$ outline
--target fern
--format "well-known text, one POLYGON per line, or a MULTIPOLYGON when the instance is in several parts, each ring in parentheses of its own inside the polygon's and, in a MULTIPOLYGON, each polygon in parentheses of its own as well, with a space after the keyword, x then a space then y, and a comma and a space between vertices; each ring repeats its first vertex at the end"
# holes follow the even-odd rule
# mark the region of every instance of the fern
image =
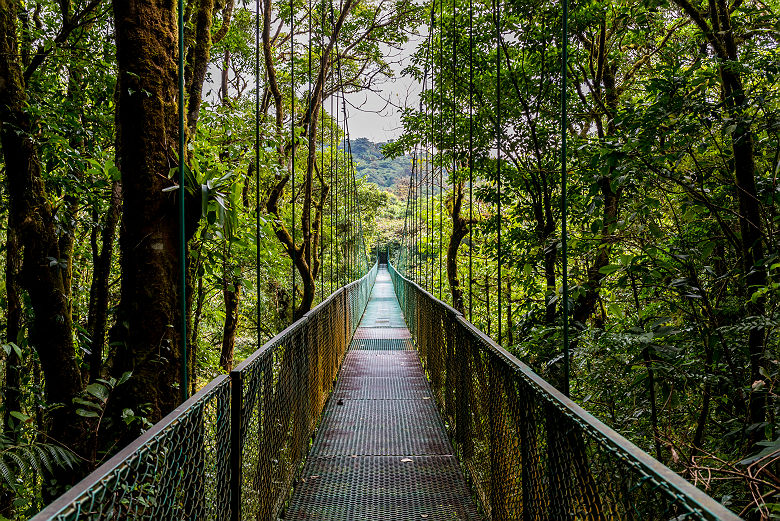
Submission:
POLYGON ((0 436, 0 477, 8 486, 13 487, 17 484, 19 476, 32 471, 42 474, 46 471, 50 473, 56 468, 67 468, 72 469, 77 460, 76 454, 60 446, 42 442, 16 443, 4 436, 0 436))

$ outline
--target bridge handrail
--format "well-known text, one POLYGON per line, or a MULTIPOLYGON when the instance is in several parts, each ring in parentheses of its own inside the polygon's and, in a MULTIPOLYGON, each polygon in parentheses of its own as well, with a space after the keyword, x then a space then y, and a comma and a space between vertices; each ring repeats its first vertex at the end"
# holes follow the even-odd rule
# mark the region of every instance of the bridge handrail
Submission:
POLYGON ((608 517, 607 511, 638 519, 668 519, 671 512, 689 519, 739 521, 738 516, 583 409, 472 324, 459 312, 402 275, 390 264, 389 269, 398 298, 427 373, 438 405, 450 428, 448 433, 467 472, 472 478, 480 504, 491 519, 520 518, 522 509, 536 507, 546 497, 549 508, 567 508, 569 512, 559 511, 561 518, 568 518, 572 511, 578 509, 575 518, 601 519, 608 517), (550 470, 546 480, 538 478, 546 471, 536 462, 536 473, 522 464, 522 457, 547 450, 549 468, 556 467, 563 476, 554 476, 550 470), (490 446, 487 464, 475 455, 474 431, 486 424, 496 431, 485 440, 490 446), (632 481, 634 488, 597 481, 602 475, 613 480, 619 477, 632 481), (626 497, 610 498, 610 486, 623 487, 626 497), (472 403, 481 390, 488 395, 490 404, 472 403), (528 491, 544 482, 551 492, 528 491), (474 371, 488 377, 486 382, 474 377, 474 371), (643 503, 635 498, 643 494, 652 497, 643 503), (494 475, 499 479, 486 483, 478 482, 494 475), (550 499, 557 495, 558 506, 550 499))
POLYGON ((145 519, 227 519, 229 506, 228 473, 227 458, 222 455, 228 453, 230 440, 229 405, 230 382, 228 375, 221 375, 212 381, 36 515, 31 521, 54 520, 58 521, 126 519, 138 514, 145 519), (187 479, 178 474, 185 465, 195 470, 187 479))
POLYGON ((329 393, 350 339, 365 308, 376 277, 376 263, 363 277, 339 289, 236 366, 230 375, 219 376, 40 512, 30 521, 63 521, 149 519, 233 520, 253 518, 274 519, 290 492, 293 478, 308 447, 319 414, 329 393), (279 442, 279 437, 267 436, 281 426, 273 421, 285 416, 289 426, 287 443, 273 445, 280 451, 274 455, 267 446, 263 457, 248 462, 246 451, 261 435, 279 442), (282 460, 284 452, 292 447, 299 457, 285 463, 286 474, 283 483, 271 484, 278 475, 259 475, 260 465, 282 460), (284 379, 281 372, 291 366, 296 370, 295 378, 284 379), (293 355, 293 364, 284 365, 284 354, 293 355), (267 408, 269 403, 283 406, 272 411, 267 408), (247 437, 249 426, 259 429, 247 437), (311 379, 305 381, 303 370, 311 379))
POLYGON ((352 336, 367 304, 376 276, 376 264, 362 278, 344 286, 266 344, 231 371, 232 450, 231 455, 231 519, 276 519, 284 507, 294 480, 308 451, 315 428, 330 392, 352 336))

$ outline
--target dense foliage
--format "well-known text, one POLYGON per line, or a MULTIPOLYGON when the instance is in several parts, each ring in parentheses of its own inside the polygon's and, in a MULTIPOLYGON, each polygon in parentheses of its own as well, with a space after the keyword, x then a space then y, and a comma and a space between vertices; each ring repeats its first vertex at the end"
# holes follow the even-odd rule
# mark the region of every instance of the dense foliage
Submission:
POLYGON ((400 47, 417 24, 416 7, 386 0, 340 3, 295 1, 291 19, 290 2, 261 2, 259 14, 252 3, 218 0, 185 0, 185 157, 178 158, 176 4, 100 0, 40 1, 0 0, 0 241, 4 271, 0 279, 0 332, 2 383, 0 454, 0 519, 26 519, 181 402, 185 381, 191 393, 247 355, 335 289, 362 273, 377 236, 376 215, 390 197, 357 175, 348 154, 343 93, 359 91, 393 72, 379 47, 400 47), (186 201, 186 251, 179 249, 177 202, 180 189, 186 201), (178 261, 186 253, 186 316, 182 319, 178 261), (189 349, 183 350, 181 322, 186 320, 189 349), (185 186, 178 185, 177 172, 184 162, 185 186))
POLYGON ((386 157, 382 152, 382 148, 385 143, 375 143, 365 138, 351 139, 350 148, 358 176, 362 177, 383 189, 398 193, 399 184, 408 180, 412 165, 411 158, 406 156, 391 158, 386 157))
MULTIPOLYGON (((772 2, 612 1, 573 2, 569 23, 568 210, 568 257, 572 330, 572 392, 590 411, 741 514, 765 518, 776 514, 780 487, 775 468, 780 455, 777 418, 778 348, 777 174, 779 166, 778 5, 772 2)), ((405 135, 385 150, 425 157, 414 177, 405 235, 396 258, 402 269, 464 312, 467 317, 553 382, 562 383, 561 104, 561 13, 559 4, 524 0, 505 3, 445 1, 428 5, 432 29, 407 72, 425 84, 420 106, 405 113, 405 135)))
MULTIPOLYGON (((185 157, 178 157, 176 12, 168 5, 102 0, 38 1, 0 0, 0 254, 0 326, 3 434, 0 438, 0 518, 25 519, 181 402, 183 396, 223 372, 361 271, 373 248, 391 246, 398 266, 556 384, 562 382, 562 221, 560 119, 562 25, 560 4, 531 0, 496 2, 448 0, 420 5, 402 1, 260 2, 260 11, 233 0, 185 1, 185 157), (383 146, 349 136, 343 93, 367 89, 393 72, 387 49, 398 50, 425 19, 430 24, 407 72, 423 86, 419 108, 406 110, 404 136, 383 146), (178 245, 177 195, 186 199, 184 251, 178 245), (179 285, 178 260, 186 259, 186 290, 179 285), (181 166, 186 175, 184 187, 175 180, 181 166), (187 323, 187 352, 180 323, 187 323)), ((779 6, 773 1, 604 0, 572 3, 569 25, 568 216, 572 396, 610 425, 741 514, 768 519, 780 509, 777 306, 780 301, 776 176, 780 170, 779 6)))

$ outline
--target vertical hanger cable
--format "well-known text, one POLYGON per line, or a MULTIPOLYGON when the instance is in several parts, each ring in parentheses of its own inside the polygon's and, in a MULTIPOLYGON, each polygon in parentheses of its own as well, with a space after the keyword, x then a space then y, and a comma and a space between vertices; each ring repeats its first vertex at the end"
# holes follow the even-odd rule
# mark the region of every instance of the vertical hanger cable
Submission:
POLYGON ((296 148, 297 142, 295 128, 295 88, 294 79, 295 68, 294 64, 295 60, 295 49, 294 45, 295 39, 295 13, 293 0, 290 0, 290 48, 291 52, 290 59, 290 71, 291 103, 290 120, 291 146, 291 199, 292 215, 291 219, 292 241, 292 247, 290 255, 292 270, 292 306, 291 310, 292 316, 291 320, 294 320, 297 293, 296 282, 296 273, 295 258, 297 245, 296 240, 296 193, 295 188, 296 148))
POLYGON ((498 317, 497 328, 497 343, 501 346, 502 326, 502 314, 501 310, 502 294, 502 249, 501 234, 502 230, 501 221, 501 213, 502 209, 501 204, 502 189, 501 168, 501 147, 502 143, 501 108, 501 28, 499 0, 493 0, 494 10, 494 17, 496 36, 496 123, 495 127, 496 135, 496 152, 497 204, 497 306, 498 317))
POLYGON ((189 388, 188 379, 189 375, 188 354, 187 301, 186 297, 187 281, 187 248, 186 225, 185 190, 185 179, 186 157, 185 142, 186 138, 185 131, 184 44, 184 13, 183 0, 178 0, 178 134, 178 152, 179 158, 178 181, 179 186, 178 201, 179 257, 179 299, 181 348, 181 398, 183 403, 188 398, 189 388))
POLYGON ((468 28, 469 42, 469 138, 468 146, 469 184, 469 293, 469 298, 468 311, 469 321, 473 322, 473 247, 473 143, 473 0, 469 0, 469 24, 468 28))
POLYGON ((563 392, 567 397, 570 393, 569 313, 568 269, 567 218, 568 209, 567 196, 567 79, 568 51, 568 0, 562 0, 562 53, 561 76, 561 179, 561 231, 562 253, 562 305, 564 370, 563 387, 563 392))

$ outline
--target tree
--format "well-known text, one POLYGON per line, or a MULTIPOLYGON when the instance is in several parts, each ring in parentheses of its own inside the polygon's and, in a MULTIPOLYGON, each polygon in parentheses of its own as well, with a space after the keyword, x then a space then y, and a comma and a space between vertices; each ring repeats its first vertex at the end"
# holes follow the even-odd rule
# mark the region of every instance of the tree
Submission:
MULTIPOLYGON (((180 302, 187 290, 179 285, 179 257, 187 255, 188 243, 195 232, 200 218, 200 189, 191 178, 189 186, 177 187, 169 174, 176 168, 183 168, 188 158, 176 158, 178 135, 177 127, 177 23, 174 3, 152 4, 116 0, 113 4, 116 29, 118 79, 117 91, 116 134, 117 163, 122 175, 123 212, 120 237, 122 288, 117 320, 111 334, 114 347, 108 370, 114 375, 132 371, 132 376, 114 402, 117 415, 126 407, 138 413, 143 404, 148 404, 148 417, 153 421, 161 418, 181 401, 182 364, 192 366, 192 359, 183 360, 181 330, 176 326, 182 322, 180 302), (179 228, 176 189, 186 191, 186 214, 184 252, 179 243, 179 228)), ((194 134, 197 124, 206 72, 210 57, 214 14, 224 7, 223 25, 229 24, 232 5, 219 6, 213 1, 187 2, 185 10, 185 76, 187 140, 194 134)))
MULTIPOLYGON (((378 52, 380 43, 397 45, 406 40, 405 30, 414 30, 416 6, 383 0, 372 3, 358 3, 347 0, 336 13, 332 5, 318 4, 315 16, 309 16, 310 24, 321 19, 320 27, 310 26, 319 58, 309 76, 310 89, 303 100, 298 100, 297 85, 293 84, 286 98, 283 93, 279 76, 280 64, 273 52, 274 47, 289 41, 289 35, 279 41, 279 31, 271 36, 273 5, 271 0, 263 2, 263 30, 262 35, 266 97, 270 97, 274 117, 278 167, 280 172, 269 191, 265 203, 266 211, 272 215, 276 237, 285 249, 301 279, 303 290, 300 304, 293 312, 293 319, 299 318, 310 309, 316 294, 315 284, 321 264, 320 252, 321 224, 330 186, 325 178, 323 162, 317 163, 317 144, 323 140, 318 115, 324 101, 339 90, 352 91, 371 87, 374 76, 390 74, 389 68, 378 52), (282 218, 280 205, 283 195, 295 172, 295 158, 305 144, 306 150, 304 165, 300 225, 292 222, 291 227, 300 227, 300 244, 293 239, 293 234, 282 218), (294 136, 284 137, 290 121, 294 121, 294 136), (298 107, 299 113, 287 114, 286 108, 291 103, 298 107)), ((298 78, 292 78, 300 83, 307 78, 301 72, 298 78)), ((295 27, 305 27, 304 23, 296 22, 295 27)), ((297 204, 298 196, 296 192, 293 205, 297 204)), ((283 23, 279 20, 280 31, 283 23)))
MULTIPOLYGON (((79 12, 73 12, 70 2, 62 2, 59 6, 60 25, 51 46, 40 46, 34 53, 28 47, 30 40, 26 37, 29 27, 19 28, 16 21, 28 19, 26 10, 16 0, 4 0, 0 5, 0 76, 5 79, 0 84, 0 139, 3 151, 10 204, 9 225, 13 237, 17 238, 21 257, 18 274, 20 286, 29 296, 35 317, 30 329, 30 341, 35 346, 45 376, 46 396, 50 404, 64 404, 49 411, 47 430, 52 438, 82 456, 89 454, 85 435, 85 421, 79 421, 73 401, 80 393, 84 385, 73 343, 69 272, 70 268, 69 251, 63 251, 55 225, 54 210, 43 179, 40 148, 34 137, 36 122, 28 110, 29 90, 36 74, 55 48, 65 47, 72 32, 95 21, 100 3, 96 0, 86 4, 79 12)), ((55 494, 79 475, 59 469, 53 475, 47 494, 55 494)), ((11 266, 12 286, 15 282, 15 269, 11 266)))

